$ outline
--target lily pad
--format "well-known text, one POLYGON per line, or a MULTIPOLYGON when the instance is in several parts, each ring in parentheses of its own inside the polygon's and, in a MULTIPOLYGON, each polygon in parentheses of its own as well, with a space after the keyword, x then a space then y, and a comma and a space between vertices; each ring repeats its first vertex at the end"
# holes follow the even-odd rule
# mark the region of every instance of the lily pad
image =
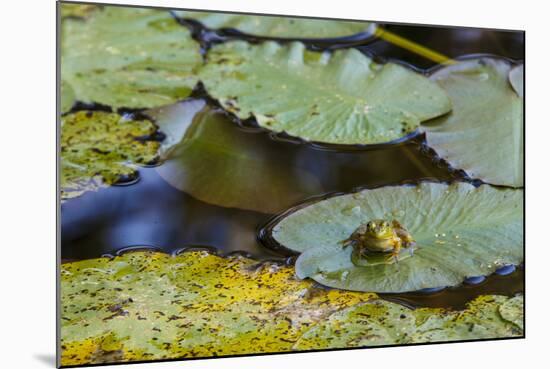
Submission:
MULTIPOLYGON (((500 317, 497 311, 514 299, 502 296, 480 296, 468 304, 467 308, 462 311, 446 311, 442 309, 423 309, 411 310, 400 305, 381 300, 374 300, 344 309, 332 315, 305 332, 295 344, 295 348, 299 350, 359 347, 395 344, 405 344, 450 341, 456 341, 521 336, 524 332, 500 317)), ((517 302, 523 306, 523 297, 519 296, 517 302)))
POLYGON ((512 87, 508 79, 512 66, 509 62, 497 59, 482 58, 462 61, 436 71, 430 78, 435 81, 448 93, 452 101, 453 109, 450 114, 425 124, 422 128, 426 133, 427 145, 435 150, 437 154, 456 168, 464 170, 470 177, 480 179, 486 183, 516 187, 523 187, 523 103, 512 87))
POLYGON ((515 324, 521 329, 524 330, 524 309, 523 296, 519 295, 509 300, 502 304, 499 308, 499 312, 502 318, 515 324))
POLYGON ((524 92, 524 83, 523 85, 524 77, 524 65, 522 64, 520 65, 515 67, 510 70, 509 75, 509 79, 512 86, 518 95, 519 97, 523 98, 524 92))
POLYGON ((60 14, 62 19, 69 17, 80 18, 84 19, 89 17, 92 13, 100 8, 100 6, 93 4, 76 4, 62 3, 58 6, 60 6, 60 14))
POLYGON ((181 18, 198 21, 210 29, 234 29, 249 35, 272 38, 307 39, 322 39, 347 37, 362 33, 369 35, 373 35, 376 28, 374 23, 366 22, 332 20, 328 19, 317 19, 297 18, 281 16, 247 15, 206 12, 182 11, 175 11, 174 13, 181 18))
POLYGON ((148 164, 157 160, 159 143, 147 137, 156 133, 157 127, 151 122, 147 120, 132 120, 117 114, 98 111, 80 111, 63 117, 61 123, 61 199, 64 200, 78 196, 87 191, 91 191, 118 182, 123 178, 133 179, 137 177, 136 164, 148 164))
POLYGON ((61 113, 65 113, 70 110, 73 106, 75 102, 74 92, 71 87, 71 86, 66 83, 66 82, 62 80, 60 86, 61 111, 61 113))
POLYGON ((505 264, 519 264, 523 258, 523 190, 498 189, 485 184, 477 188, 470 184, 461 182, 450 184, 424 182, 414 186, 392 186, 363 190, 355 193, 334 196, 288 212, 273 225, 271 237, 277 242, 288 249, 301 253, 296 263, 296 273, 301 278, 310 277, 324 285, 349 290, 381 292, 403 292, 461 284, 465 278, 490 274, 505 264), (348 238, 360 225, 372 219, 396 219, 408 230, 416 242, 417 251, 411 256, 405 247, 396 262, 376 263, 358 265, 352 261, 352 247, 343 248, 340 242, 348 238))
POLYGON ((295 280, 293 268, 269 262, 260 264, 256 261, 239 256, 224 258, 203 252, 186 252, 174 257, 161 253, 135 252, 125 254, 112 260, 104 258, 62 264, 61 269, 62 317, 61 337, 63 365, 72 365, 118 361, 153 360, 172 358, 199 357, 289 351, 300 333, 316 322, 325 318, 335 311, 376 297, 376 295, 323 289, 308 281, 295 280))
POLYGON ((444 91, 437 85, 418 73, 394 63, 377 64, 356 49, 350 49, 321 53, 306 50, 302 43, 295 42, 283 45, 273 42, 268 42, 258 45, 237 41, 218 45, 209 50, 207 64, 201 71, 200 76, 210 95, 217 99, 225 109, 244 119, 254 116, 260 126, 276 132, 284 132, 304 140, 335 144, 368 144, 385 143, 402 139, 416 130, 423 121, 442 115, 451 109, 450 101, 444 91))
POLYGON ((97 10, 86 20, 67 18, 62 21, 61 56, 61 78, 71 85, 77 100, 87 103, 99 103, 113 107, 140 108, 150 108, 169 104, 188 96, 197 82, 195 70, 202 62, 198 43, 191 38, 190 31, 178 24, 167 11, 109 6, 97 10))
MULTIPOLYGON (((184 131, 180 128, 179 134, 186 132, 179 143, 170 150, 163 165, 155 169, 171 185, 205 202, 221 206, 252 210, 265 213, 275 213, 302 199, 320 192, 321 186, 317 178, 306 170, 296 166, 278 146, 262 133, 247 131, 238 127, 225 117, 223 113, 207 109, 197 115, 192 123, 177 116, 178 122, 188 127, 184 131)), ((170 122, 171 111, 165 108, 164 117, 157 120, 162 131, 165 127, 174 132, 178 130, 170 122)))
POLYGON ((450 312, 439 309, 410 310, 394 303, 379 300, 375 294, 326 289, 311 282, 296 280, 293 267, 270 262, 261 263, 241 256, 224 258, 201 251, 185 252, 176 256, 144 251, 123 254, 112 259, 102 258, 61 264, 61 362, 63 366, 166 359, 205 357, 294 351, 299 350, 421 342, 416 334, 436 333, 439 340, 461 339, 476 339, 479 332, 485 337, 508 337, 521 335, 522 331, 516 325, 500 318, 496 310, 510 299, 500 296, 486 296, 478 298, 463 311, 450 312), (405 328, 409 338, 400 333, 405 328), (364 311, 373 315, 366 318, 364 311))

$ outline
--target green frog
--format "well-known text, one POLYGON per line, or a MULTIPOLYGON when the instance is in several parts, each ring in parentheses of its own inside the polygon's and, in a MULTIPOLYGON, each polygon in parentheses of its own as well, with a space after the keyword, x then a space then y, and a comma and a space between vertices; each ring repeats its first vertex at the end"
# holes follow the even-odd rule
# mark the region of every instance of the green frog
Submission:
POLYGON ((402 247, 408 248, 416 244, 409 232, 395 219, 391 223, 386 220, 380 219, 375 219, 362 224, 353 232, 349 238, 340 242, 344 247, 352 246, 359 256, 363 257, 370 252, 391 252, 388 258, 388 262, 393 258, 398 262, 398 256, 402 247))

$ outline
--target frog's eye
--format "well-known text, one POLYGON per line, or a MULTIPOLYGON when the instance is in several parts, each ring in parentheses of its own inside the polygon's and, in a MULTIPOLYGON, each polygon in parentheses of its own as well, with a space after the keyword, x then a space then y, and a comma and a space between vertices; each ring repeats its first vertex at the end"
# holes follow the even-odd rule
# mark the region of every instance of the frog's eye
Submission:
POLYGON ((390 222, 385 221, 382 223, 382 227, 384 228, 388 228, 390 226, 389 223, 390 222))
POLYGON ((371 231, 375 229, 375 223, 373 221, 369 221, 367 224, 367 229, 371 231))

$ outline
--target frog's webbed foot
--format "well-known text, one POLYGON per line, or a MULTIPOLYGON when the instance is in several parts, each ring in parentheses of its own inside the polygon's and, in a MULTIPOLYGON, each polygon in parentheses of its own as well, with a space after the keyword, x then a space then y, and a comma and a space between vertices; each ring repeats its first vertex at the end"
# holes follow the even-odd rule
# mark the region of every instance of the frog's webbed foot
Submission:
POLYGON ((386 257, 385 261, 387 264, 391 264, 393 263, 398 264, 399 262, 398 255, 399 257, 399 251, 395 251, 394 249, 391 254, 386 257))

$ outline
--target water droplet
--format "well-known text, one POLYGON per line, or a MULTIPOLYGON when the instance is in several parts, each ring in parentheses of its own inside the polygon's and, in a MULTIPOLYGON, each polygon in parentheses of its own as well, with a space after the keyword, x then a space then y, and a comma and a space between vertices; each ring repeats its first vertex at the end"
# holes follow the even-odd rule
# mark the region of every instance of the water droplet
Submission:
POLYGON ((456 238, 454 239, 459 239, 459 235, 458 234, 454 236, 456 238))

